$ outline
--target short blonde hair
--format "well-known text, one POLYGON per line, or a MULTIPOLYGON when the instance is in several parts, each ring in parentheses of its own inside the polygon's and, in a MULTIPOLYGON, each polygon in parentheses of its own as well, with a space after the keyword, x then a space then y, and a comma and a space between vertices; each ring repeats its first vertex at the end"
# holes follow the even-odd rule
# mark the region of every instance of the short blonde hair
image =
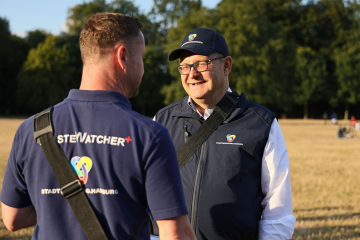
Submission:
POLYGON ((115 45, 117 43, 122 40, 127 40, 132 37, 138 36, 139 32, 142 30, 143 26, 139 19, 137 17, 118 13, 98 13, 89 18, 85 24, 80 34, 80 47, 82 60, 84 65, 88 58, 92 58, 96 55, 103 56, 108 54, 115 45))

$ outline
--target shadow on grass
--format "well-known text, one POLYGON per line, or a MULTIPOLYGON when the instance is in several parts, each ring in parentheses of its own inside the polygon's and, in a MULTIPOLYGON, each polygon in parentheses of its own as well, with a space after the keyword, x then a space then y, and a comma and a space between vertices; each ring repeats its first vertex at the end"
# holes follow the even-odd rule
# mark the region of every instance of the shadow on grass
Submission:
POLYGON ((9 236, 1 237, 1 240, 31 240, 31 236, 24 236, 18 235, 20 236, 9 236))
POLYGON ((297 221, 308 221, 323 220, 340 219, 344 220, 347 219, 351 218, 355 216, 360 216, 360 212, 358 213, 340 214, 336 214, 328 216, 322 216, 312 217, 308 217, 300 218, 302 217, 297 217, 297 221))
POLYGON ((301 228, 295 229, 292 240, 293 238, 294 240, 301 239, 310 239, 314 240, 327 239, 337 240, 338 239, 351 239, 356 238, 360 236, 360 230, 359 226, 333 226, 331 227, 325 227, 305 228, 301 228))
POLYGON ((0 239, 3 240, 30 240, 34 229, 34 227, 27 228, 19 230, 14 232, 10 232, 4 225, 0 219, 0 239))
POLYGON ((334 210, 342 209, 347 210, 353 210, 353 206, 339 206, 337 207, 326 207, 316 208, 300 209, 295 209, 294 208, 293 213, 302 212, 314 211, 321 210, 329 210, 327 211, 334 210))

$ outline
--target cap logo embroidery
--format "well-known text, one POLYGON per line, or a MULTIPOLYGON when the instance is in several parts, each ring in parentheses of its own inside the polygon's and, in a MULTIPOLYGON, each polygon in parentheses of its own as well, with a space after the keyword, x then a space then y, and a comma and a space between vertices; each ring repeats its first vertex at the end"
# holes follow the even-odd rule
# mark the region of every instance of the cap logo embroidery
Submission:
POLYGON ((225 137, 227 137, 227 141, 229 142, 233 142, 233 140, 237 137, 234 135, 229 134, 225 137))
POLYGON ((192 34, 188 36, 189 41, 195 40, 193 39, 198 35, 196 34, 192 34))

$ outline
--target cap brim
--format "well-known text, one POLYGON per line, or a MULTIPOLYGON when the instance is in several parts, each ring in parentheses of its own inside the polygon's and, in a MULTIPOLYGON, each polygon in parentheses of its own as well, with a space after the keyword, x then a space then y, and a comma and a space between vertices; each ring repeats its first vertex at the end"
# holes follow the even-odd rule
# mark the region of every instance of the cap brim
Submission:
POLYGON ((178 48, 174 50, 170 53, 168 59, 170 60, 168 61, 173 61, 179 58, 180 58, 181 52, 184 50, 190 51, 197 54, 202 55, 206 55, 206 56, 216 51, 207 47, 196 44, 189 44, 189 46, 186 46, 178 48))

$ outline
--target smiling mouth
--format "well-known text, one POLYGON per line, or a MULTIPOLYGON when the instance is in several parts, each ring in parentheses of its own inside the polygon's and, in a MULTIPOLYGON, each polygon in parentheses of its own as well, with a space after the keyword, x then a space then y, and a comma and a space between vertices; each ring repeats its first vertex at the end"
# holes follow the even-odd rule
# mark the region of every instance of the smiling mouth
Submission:
POLYGON ((195 86, 200 85, 205 83, 207 81, 201 81, 203 82, 192 83, 191 85, 195 86))

